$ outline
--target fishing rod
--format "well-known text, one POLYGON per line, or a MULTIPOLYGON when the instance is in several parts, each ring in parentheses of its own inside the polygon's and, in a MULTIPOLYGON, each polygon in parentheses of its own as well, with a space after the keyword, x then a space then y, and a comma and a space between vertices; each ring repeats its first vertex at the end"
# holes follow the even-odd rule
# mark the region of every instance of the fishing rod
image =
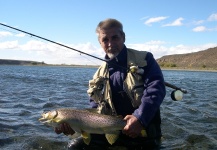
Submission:
MULTIPOLYGON (((31 36, 36 37, 43 40, 50 42, 63 47, 67 48, 71 50, 76 51, 82 54, 84 54, 88 56, 92 57, 99 60, 107 62, 107 60, 100 58, 90 54, 84 52, 73 48, 60 43, 56 42, 40 36, 33 34, 29 32, 24 31, 14 27, 1 23, 0 24, 0 25, 4 26, 8 28, 10 28, 14 30, 16 30, 23 33, 27 34, 31 36)), ((167 86, 177 91, 181 91, 183 93, 187 93, 187 91, 183 89, 171 84, 167 82, 165 82, 165 86, 167 86)), ((123 69, 129 70, 126 68, 118 65, 118 67, 125 68, 123 69)), ((179 97, 183 97, 179 95, 181 94, 179 94, 178 98, 179 97)), ((171 96, 172 98, 172 95, 171 96)))
MULTIPOLYGON (((0 25, 16 30, 20 32, 22 32, 29 35, 33 37, 38 37, 36 38, 42 39, 44 40, 55 44, 69 49, 75 51, 80 52, 78 53, 84 54, 88 56, 92 57, 99 60, 107 62, 107 60, 100 58, 90 54, 84 52, 71 47, 65 45, 54 41, 48 39, 37 35, 33 34, 29 32, 27 32, 23 30, 7 25, 2 23, 0 23, 0 25)), ((127 68, 120 66, 116 64, 114 64, 114 65, 126 70, 127 70, 127 68)))
POLYGON ((166 86, 176 90, 179 90, 186 94, 187 92, 187 90, 180 88, 167 82, 164 82, 166 86))
POLYGON ((44 38, 40 36, 34 34, 21 30, 17 28, 12 27, 8 25, 1 23, 0 24, 0 25, 10 28, 16 30, 20 32, 22 32, 31 36, 36 37, 40 39, 43 39, 44 40, 58 45, 64 47, 78 52, 89 56, 100 60, 103 61, 107 61, 105 60, 100 58, 93 55, 91 55, 87 53, 81 51, 70 47, 54 41, 50 40, 46 38, 44 38))

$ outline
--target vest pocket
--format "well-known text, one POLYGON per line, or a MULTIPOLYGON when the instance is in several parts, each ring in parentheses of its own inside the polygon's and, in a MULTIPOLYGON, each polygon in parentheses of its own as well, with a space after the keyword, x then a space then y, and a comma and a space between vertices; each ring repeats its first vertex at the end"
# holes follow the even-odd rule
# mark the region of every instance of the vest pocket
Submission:
POLYGON ((102 100, 104 101, 100 101, 98 106, 97 109, 98 113, 101 114, 111 115, 115 115, 114 111, 113 113, 112 110, 109 104, 106 100, 102 100))
POLYGON ((138 107, 141 103, 141 99, 143 95, 144 87, 144 85, 137 85, 139 86, 134 86, 132 89, 133 103, 132 101, 133 105, 134 106, 138 107))
POLYGON ((88 88, 87 92, 89 96, 90 97, 96 102, 98 103, 99 101, 103 100, 104 89, 106 80, 108 80, 107 78, 103 77, 100 76, 100 77, 94 79, 89 81, 89 90, 88 88))

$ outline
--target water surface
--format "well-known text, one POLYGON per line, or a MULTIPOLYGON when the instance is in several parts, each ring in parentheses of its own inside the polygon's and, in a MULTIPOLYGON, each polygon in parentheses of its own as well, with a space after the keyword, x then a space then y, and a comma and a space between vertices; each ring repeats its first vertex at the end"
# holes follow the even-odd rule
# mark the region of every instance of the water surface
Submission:
MULTIPOLYGON (((0 66, 0 149, 5 150, 11 149, 16 150, 28 150, 32 149, 55 150, 62 150, 66 149, 69 138, 61 134, 57 135, 52 129, 41 124, 38 119, 43 111, 49 110, 62 107, 87 108, 89 107, 87 94, 86 94, 88 83, 97 68, 83 68, 61 67, 49 67, 27 66, 0 66)), ((162 149, 217 149, 217 84, 217 72, 205 72, 183 71, 163 71, 166 81, 188 90, 188 93, 184 95, 183 101, 172 101, 170 97, 171 89, 167 87, 167 95, 161 106, 162 118, 162 130, 163 134, 162 149)))

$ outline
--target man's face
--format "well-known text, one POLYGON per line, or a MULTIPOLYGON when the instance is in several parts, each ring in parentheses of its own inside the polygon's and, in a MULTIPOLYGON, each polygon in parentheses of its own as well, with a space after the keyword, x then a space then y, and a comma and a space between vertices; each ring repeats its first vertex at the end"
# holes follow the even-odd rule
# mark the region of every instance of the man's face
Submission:
POLYGON ((123 49, 125 40, 125 35, 120 32, 117 28, 110 28, 112 29, 100 30, 99 33, 99 39, 98 39, 100 43, 102 48, 103 48, 105 52, 111 59, 117 56, 122 49, 123 49))

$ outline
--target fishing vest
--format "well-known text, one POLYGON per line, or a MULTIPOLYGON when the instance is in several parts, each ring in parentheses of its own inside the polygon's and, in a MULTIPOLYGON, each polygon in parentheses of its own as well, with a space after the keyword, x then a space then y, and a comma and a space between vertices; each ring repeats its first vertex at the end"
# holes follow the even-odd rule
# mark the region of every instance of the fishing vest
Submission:
MULTIPOLYGON (((148 64, 147 63, 145 59, 147 52, 143 51, 138 51, 131 49, 127 49, 127 64, 128 68, 129 68, 125 79, 123 84, 124 88, 124 90, 131 101, 132 105, 134 108, 138 108, 141 103, 141 99, 143 94, 144 88, 144 82, 142 76, 144 74, 144 70, 140 67, 144 67, 148 64), (136 70, 134 69, 137 68, 136 70)), ((89 81, 89 87, 87 91, 88 95, 98 104, 98 113, 102 114, 113 115, 117 115, 114 106, 112 102, 112 94, 109 81, 109 71, 108 66, 106 62, 104 62, 98 69, 94 75, 92 80, 89 81)))

